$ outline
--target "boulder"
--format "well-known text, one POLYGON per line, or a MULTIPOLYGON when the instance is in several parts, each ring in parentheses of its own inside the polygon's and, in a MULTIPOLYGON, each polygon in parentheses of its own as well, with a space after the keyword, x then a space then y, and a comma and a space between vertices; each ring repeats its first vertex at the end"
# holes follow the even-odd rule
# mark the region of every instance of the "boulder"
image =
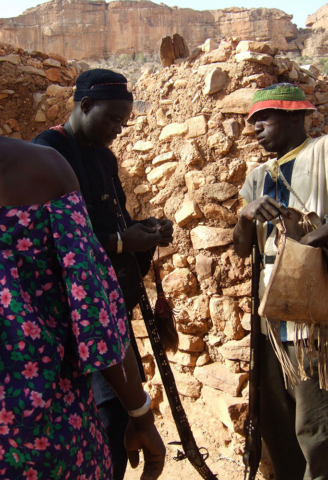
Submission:
POLYGON ((54 104, 56 105, 52 105, 47 111, 46 115, 49 120, 53 121, 57 118, 59 113, 59 109, 58 105, 54 104))
POLYGON ((185 397, 190 397, 196 399, 200 397, 202 385, 195 377, 189 374, 184 373, 180 373, 174 370, 174 376, 177 388, 179 394, 185 397))
POLYGON ((13 54, 9 54, 11 55, 0 56, 0 62, 6 62, 10 63, 14 65, 20 65, 21 63, 21 59, 19 55, 13 54))
POLYGON ((209 72, 205 78, 205 80, 203 90, 203 94, 206 95, 210 95, 215 93, 221 90, 225 85, 227 80, 227 76, 225 72, 218 68, 216 68, 209 72))
POLYGON ((46 116, 43 110, 38 110, 36 113, 35 117, 35 121, 38 123, 43 123, 47 121, 46 116))
POLYGON ((208 353, 207 351, 203 351, 198 358, 196 362, 196 366, 201 367, 205 365, 209 362, 210 358, 208 353))
POLYGON ((210 248, 222 246, 232 243, 233 229, 226 229, 220 228, 210 227, 199 225, 191 231, 190 235, 193 248, 197 250, 210 248))
POLYGON ((195 290, 197 285, 197 281, 195 277, 192 273, 188 268, 176 268, 163 279, 162 285, 165 292, 174 296, 178 296, 182 294, 187 294, 195 290))
POLYGON ((196 367, 194 371, 194 375, 201 383, 213 388, 217 390, 221 390, 235 397, 239 395, 241 387, 244 382, 248 377, 248 373, 241 373, 233 374, 228 371, 224 365, 217 363, 211 363, 213 364, 208 364, 202 367, 196 367))
POLYGON ((202 49, 206 53, 208 53, 218 48, 219 46, 217 42, 212 38, 208 38, 205 42, 202 49))
POLYGON ((45 71, 47 79, 51 81, 52 82, 61 82, 61 74, 59 70, 55 68, 51 68, 45 71))

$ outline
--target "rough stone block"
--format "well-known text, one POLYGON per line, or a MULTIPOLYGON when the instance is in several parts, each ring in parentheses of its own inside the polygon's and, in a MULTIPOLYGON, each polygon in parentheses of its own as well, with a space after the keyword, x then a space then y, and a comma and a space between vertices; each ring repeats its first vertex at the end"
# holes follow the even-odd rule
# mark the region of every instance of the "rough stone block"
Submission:
POLYGON ((164 291, 174 296, 178 296, 184 293, 188 293, 194 290, 197 285, 197 281, 195 277, 192 273, 188 268, 177 268, 170 273, 164 278, 162 283, 164 291))
MULTIPOLYGON (((19 70, 25 73, 29 74, 38 75, 44 77, 46 77, 46 73, 43 70, 35 68, 31 66, 19 66, 18 69, 19 70)), ((1 56, 0 58, 1 60, 1 56)))
POLYGON ((43 123, 47 121, 46 117, 45 113, 41 110, 39 110, 36 112, 35 121, 39 123, 43 123))
POLYGON ((250 335, 247 336, 240 340, 233 340, 229 341, 220 347, 219 348, 219 352, 224 358, 232 360, 240 360, 248 362, 250 355, 250 335))
POLYGON ((264 54, 272 55, 275 53, 268 43, 259 42, 255 41, 240 41, 237 46, 236 49, 236 53, 249 52, 263 53, 264 54))
POLYGON ((208 142, 209 148, 211 148, 215 149, 217 154, 220 155, 224 155, 228 153, 233 144, 232 140, 231 140, 225 135, 220 132, 218 132, 208 137, 208 142))
POLYGON ((46 67, 55 67, 60 68, 61 66, 61 62, 52 58, 49 58, 43 61, 43 65, 46 67))
POLYGON ((177 353, 173 354, 172 352, 168 352, 167 356, 169 361, 172 363, 177 363, 184 366, 190 367, 194 367, 196 364, 197 359, 197 355, 195 354, 191 354, 186 352, 182 352, 178 351, 177 353))
POLYGON ((201 353, 196 362, 196 366, 199 367, 201 367, 205 365, 209 362, 210 358, 208 352, 205 351, 201 353))
POLYGON ((248 52, 237 53, 235 56, 236 61, 239 63, 245 61, 256 63, 264 65, 269 66, 271 65, 273 61, 273 57, 269 55, 260 53, 250 52, 250 51, 248 52))
POLYGON ((238 303, 231 298, 222 296, 213 296, 210 300, 210 312, 213 325, 217 331, 222 332, 229 338, 234 339, 239 339, 243 337, 244 331, 241 325, 240 321, 239 308, 238 303))
POLYGON ((219 46, 217 42, 212 38, 208 38, 205 42, 203 46, 203 51, 207 53, 208 53, 218 48, 219 46))
POLYGON ((223 288, 222 290, 224 295, 226 296, 235 297, 246 296, 250 296, 251 294, 251 280, 248 281, 242 284, 232 286, 232 287, 223 288))
POLYGON ((138 185, 134 190, 134 193, 137 195, 142 195, 147 193, 151 191, 151 186, 147 184, 140 184, 142 185, 138 185))
POLYGON ((202 187, 202 192, 207 198, 221 202, 225 201, 233 196, 238 192, 238 188, 231 184, 226 182, 219 182, 221 183, 209 184, 202 187))
POLYGON ((207 130, 207 121, 204 115, 199 116, 188 119, 185 123, 187 124, 188 128, 188 133, 186 137, 187 138, 193 138, 206 134, 207 130))
POLYGON ((148 152, 152 150, 154 146, 152 142, 150 141, 146 141, 140 140, 136 142, 132 149, 134 151, 136 151, 144 153, 148 152))
POLYGON ((185 182, 188 189, 189 194, 193 194, 191 193, 196 190, 205 185, 205 178, 204 174, 200 171, 195 170, 193 171, 189 171, 185 176, 185 182))
POLYGON ((155 168, 147 175, 147 179, 151 185, 159 184, 161 182, 165 182, 171 177, 175 170, 178 165, 178 162, 167 162, 155 168))
POLYGON ((243 434, 243 426, 246 419, 248 407, 248 401, 244 398, 237 398, 225 393, 220 393, 212 388, 210 387, 204 386, 202 390, 202 397, 206 405, 215 417, 219 418, 222 423, 232 432, 235 432, 239 434, 243 434))
POLYGON ((202 385, 195 377, 189 374, 181 373, 174 371, 174 376, 179 394, 183 396, 194 398, 198 398, 200 397, 202 385))
POLYGON ((256 90, 248 88, 242 88, 235 91, 223 98, 223 100, 217 102, 217 108, 221 108, 221 113, 227 113, 248 114, 250 110, 252 103, 253 97, 256 90))
POLYGON ((214 203, 210 203, 205 205, 203 209, 204 216, 207 218, 216 219, 221 221, 229 225, 233 225, 237 223, 237 217, 232 213, 228 210, 220 205, 214 203))
POLYGON ((20 65, 21 63, 21 59, 19 55, 14 54, 10 54, 10 55, 1 56, 0 58, 0 62, 6 62, 10 63, 14 65, 20 65))
POLYGON ((202 165, 203 161, 203 159, 200 153, 198 148, 197 141, 195 140, 186 140, 183 145, 183 147, 181 153, 181 157, 187 164, 188 165, 202 165))
POLYGON ((241 387, 244 382, 248 377, 247 373, 234 374, 230 373, 224 365, 217 363, 213 363, 200 367, 196 367, 194 373, 195 378, 199 380, 200 382, 217 390, 221 390, 235 397, 239 395, 241 387))
POLYGON ((186 123, 172 123, 164 127, 159 137, 159 140, 168 140, 177 136, 183 136, 187 134, 188 132, 188 127, 186 123))
POLYGON ((205 344, 201 338, 196 336, 179 333, 179 350, 181 350, 191 352, 203 352, 205 344))
POLYGON ((178 225, 181 227, 185 226, 190 220, 197 218, 202 218, 203 216, 196 202, 187 195, 186 195, 181 208, 175 215, 175 219, 178 225))
POLYGON ((203 92, 204 95, 210 95, 215 93, 221 90, 225 85, 227 80, 227 76, 225 72, 218 68, 216 68, 209 72, 205 78, 203 92))
POLYGON ((58 117, 59 109, 58 105, 52 105, 47 111, 46 115, 49 119, 49 120, 53 121, 58 117))
POLYGON ((238 121, 232 118, 228 119, 227 119, 224 121, 222 123, 223 128, 227 136, 231 137, 238 138, 239 134, 239 126, 238 121))
POLYGON ((221 228, 209 227, 200 225, 190 231, 191 241, 194 249, 198 250, 202 249, 206 249, 230 244, 232 241, 233 229, 225 229, 221 228))
POLYGON ((210 257, 206 256, 202 254, 198 254, 196 257, 196 262, 195 269, 199 283, 203 280, 212 276, 213 259, 210 257))
POLYGON ((171 161, 175 160, 175 156, 174 152, 170 151, 156 156, 152 161, 152 165, 156 165, 170 161, 171 161))

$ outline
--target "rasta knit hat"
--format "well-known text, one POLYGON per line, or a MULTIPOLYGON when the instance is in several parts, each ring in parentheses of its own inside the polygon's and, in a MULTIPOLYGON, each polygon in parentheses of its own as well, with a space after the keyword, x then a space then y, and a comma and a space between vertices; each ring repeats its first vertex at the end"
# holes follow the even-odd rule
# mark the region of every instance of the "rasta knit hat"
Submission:
POLYGON ((74 101, 79 101, 84 97, 88 97, 95 100, 111 99, 112 100, 124 100, 133 101, 132 86, 123 75, 106 69, 94 69, 83 72, 77 79, 76 84, 76 89, 74 95, 74 101))
POLYGON ((253 114, 259 111, 267 109, 276 109, 288 111, 301 110, 305 110, 307 115, 311 115, 317 108, 307 100, 301 88, 289 83, 279 83, 257 91, 254 95, 251 109, 247 119, 248 123, 253 124, 254 122, 252 118, 253 114))

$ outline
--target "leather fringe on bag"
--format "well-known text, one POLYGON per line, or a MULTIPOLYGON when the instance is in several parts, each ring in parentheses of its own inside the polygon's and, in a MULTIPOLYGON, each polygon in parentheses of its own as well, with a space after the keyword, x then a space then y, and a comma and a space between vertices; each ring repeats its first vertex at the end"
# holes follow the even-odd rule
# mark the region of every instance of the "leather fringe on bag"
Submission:
MULTIPOLYGON (((286 385, 287 377, 292 386, 309 379, 304 368, 305 355, 309 362, 311 375, 313 375, 313 359, 318 357, 319 383, 321 389, 328 390, 328 374, 327 370, 328 350, 328 277, 324 249, 303 245, 296 240, 287 236, 286 227, 283 218, 278 226, 281 235, 278 241, 278 252, 272 273, 261 302, 258 313, 266 318, 268 335, 283 371, 286 385), (280 337, 280 321, 290 321, 295 322, 294 335, 297 363, 297 371, 291 362, 287 354, 280 337)), ((317 228, 320 221, 319 217, 313 213, 305 213, 289 208, 293 215, 297 214, 302 219, 297 223, 303 226, 304 235, 317 228)))

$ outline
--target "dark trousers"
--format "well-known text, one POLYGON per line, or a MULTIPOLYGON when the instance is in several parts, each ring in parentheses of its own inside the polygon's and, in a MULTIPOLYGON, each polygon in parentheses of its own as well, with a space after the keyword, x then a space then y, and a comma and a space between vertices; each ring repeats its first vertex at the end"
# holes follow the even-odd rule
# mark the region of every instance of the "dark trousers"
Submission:
MULTIPOLYGON (((261 335, 261 430, 262 436, 268 448, 274 470, 275 480, 328 480, 328 392, 319 388, 317 362, 314 360, 314 375, 308 380, 295 387, 289 387, 286 391, 280 365, 269 341, 265 335, 261 335)), ((296 366, 295 348, 292 342, 284 342, 285 348, 292 362, 296 366)), ((306 374, 310 377, 309 364, 305 363, 306 374)))
POLYGON ((124 447, 124 436, 126 427, 129 419, 129 416, 117 397, 105 402, 98 406, 98 410, 100 418, 105 427, 109 440, 109 444, 112 456, 113 472, 113 480, 123 480, 125 474, 127 463, 127 453, 124 447))

